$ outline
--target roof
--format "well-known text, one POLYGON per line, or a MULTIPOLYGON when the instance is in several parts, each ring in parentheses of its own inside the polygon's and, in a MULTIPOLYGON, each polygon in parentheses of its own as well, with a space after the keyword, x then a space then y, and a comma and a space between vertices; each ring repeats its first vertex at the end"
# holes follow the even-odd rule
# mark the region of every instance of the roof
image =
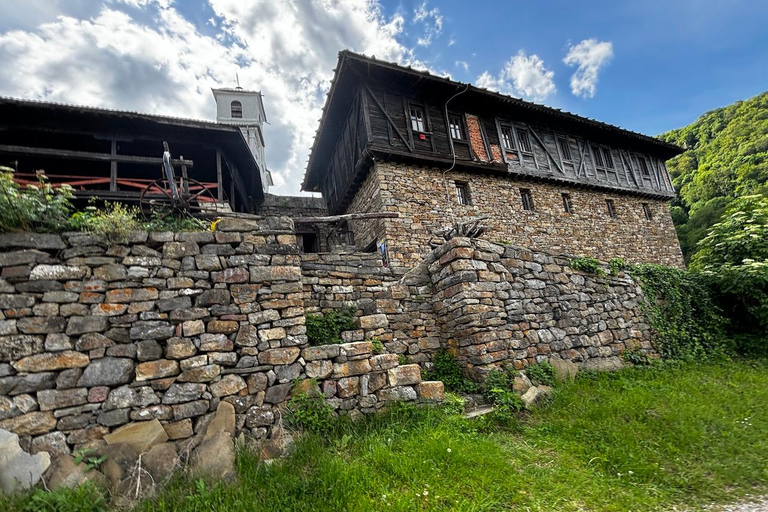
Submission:
MULTIPOLYGON (((224 149, 242 172, 260 174, 259 167, 242 132, 237 126, 210 121, 143 113, 139 112, 6 97, 0 96, 0 125, 10 125, 36 130, 108 134, 116 137, 127 136, 138 139, 182 140, 217 145, 224 149)), ((263 197, 263 190, 255 190, 256 196, 263 197)))
POLYGON ((327 98, 311 152, 307 169, 302 186, 302 190, 310 190, 314 187, 319 169, 315 168, 324 163, 323 155, 334 145, 333 135, 327 127, 334 110, 339 109, 344 110, 343 104, 345 100, 344 95, 339 93, 340 83, 347 80, 346 76, 355 74, 347 71, 351 64, 365 65, 369 69, 373 66, 397 74, 408 75, 428 80, 434 83, 456 88, 457 91, 466 89, 464 96, 473 95, 493 101, 503 103, 513 108, 538 114, 544 122, 574 124, 591 131, 596 131, 627 142, 641 145, 650 153, 656 154, 665 160, 683 152, 682 148, 658 139, 599 121, 554 108, 516 98, 486 89, 422 71, 348 51, 344 50, 339 53, 339 59, 327 98))

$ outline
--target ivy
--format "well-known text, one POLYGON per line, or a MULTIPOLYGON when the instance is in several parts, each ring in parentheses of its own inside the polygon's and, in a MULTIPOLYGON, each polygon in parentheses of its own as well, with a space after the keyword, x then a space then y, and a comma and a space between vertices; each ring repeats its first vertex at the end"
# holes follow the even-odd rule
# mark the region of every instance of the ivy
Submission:
POLYGON ((585 257, 572 258, 570 261, 570 266, 575 270, 600 276, 606 275, 602 269, 598 260, 594 258, 585 256, 585 257))

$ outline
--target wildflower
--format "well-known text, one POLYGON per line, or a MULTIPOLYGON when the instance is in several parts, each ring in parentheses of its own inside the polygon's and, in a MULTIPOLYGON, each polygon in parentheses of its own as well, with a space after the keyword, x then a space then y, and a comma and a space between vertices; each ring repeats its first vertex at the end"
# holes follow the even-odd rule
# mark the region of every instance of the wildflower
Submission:
POLYGON ((447 448, 447 452, 450 453, 451 453, 452 449, 451 451, 451 448, 447 448))
POLYGON ((427 490, 424 490, 422 494, 426 497, 429 494, 427 490))

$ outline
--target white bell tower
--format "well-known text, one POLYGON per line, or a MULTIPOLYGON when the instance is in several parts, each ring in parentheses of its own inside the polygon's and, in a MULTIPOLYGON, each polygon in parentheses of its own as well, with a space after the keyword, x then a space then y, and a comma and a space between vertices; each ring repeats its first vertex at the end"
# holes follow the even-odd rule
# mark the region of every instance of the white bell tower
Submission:
POLYGON ((271 177, 271 173, 267 170, 265 158, 265 145, 262 128, 263 123, 267 122, 261 91, 248 91, 238 86, 237 88, 228 88, 212 89, 217 108, 216 122, 234 125, 239 127, 247 141, 250 149, 259 167, 261 174, 260 178, 264 192, 268 192, 268 187, 274 184, 271 177))

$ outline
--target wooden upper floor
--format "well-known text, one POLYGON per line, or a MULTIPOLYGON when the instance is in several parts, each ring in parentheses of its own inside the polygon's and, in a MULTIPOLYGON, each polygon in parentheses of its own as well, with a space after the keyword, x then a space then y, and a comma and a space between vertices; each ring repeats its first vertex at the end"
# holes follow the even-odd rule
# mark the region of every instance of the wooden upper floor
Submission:
POLYGON ((326 103, 302 188, 323 193, 330 213, 339 213, 347 207, 374 160, 396 160, 447 169, 451 167, 560 183, 577 187, 595 188, 660 199, 673 198, 675 193, 664 161, 682 152, 680 148, 657 139, 582 117, 418 71, 344 51, 340 55, 335 77, 326 103))

